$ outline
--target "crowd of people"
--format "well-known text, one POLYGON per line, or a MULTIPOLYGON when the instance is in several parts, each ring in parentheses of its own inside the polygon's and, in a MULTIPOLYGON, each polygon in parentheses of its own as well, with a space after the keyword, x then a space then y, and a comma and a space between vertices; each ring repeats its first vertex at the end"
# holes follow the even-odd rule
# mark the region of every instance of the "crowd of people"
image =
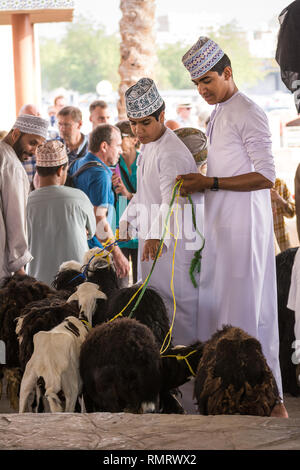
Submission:
MULTIPOLYGON (((79 108, 67 104, 64 96, 58 96, 48 111, 49 119, 42 118, 37 108, 29 104, 22 107, 13 127, 0 141, 1 207, 0 216, 1 244, 0 248, 1 278, 12 273, 26 273, 50 285, 61 263, 71 259, 81 261, 87 248, 104 247, 116 241, 118 232, 123 248, 115 244, 112 249, 112 257, 121 286, 128 286, 130 272, 134 283, 151 275, 148 285, 156 289, 165 301, 171 320, 174 306, 173 288, 176 301, 176 318, 173 334, 175 344, 188 344, 198 340, 204 341, 225 324, 238 326, 260 340, 266 359, 274 374, 281 397, 282 389, 278 353, 279 340, 278 333, 274 233, 280 250, 284 250, 290 246, 282 218, 295 216, 295 205, 284 182, 276 178, 267 118, 263 111, 236 87, 229 58, 213 40, 201 36, 183 57, 183 62, 200 94, 208 104, 216 105, 207 124, 206 136, 198 129, 200 147, 193 152, 192 144, 197 124, 191 120, 191 103, 179 103, 174 120, 165 121, 165 104, 153 80, 149 78, 142 78, 125 92, 127 120, 112 124, 108 106, 102 99, 92 102, 89 108, 92 131, 86 136, 82 131, 82 114, 79 108), (194 274, 196 286, 190 280, 190 265, 202 242, 201 233, 205 239, 200 270, 194 274), (176 181, 179 189, 175 201, 176 210, 168 213, 176 181), (175 132, 184 128, 191 129, 190 133, 175 132), (158 263, 152 273, 151 268, 154 260, 158 263), (168 230, 164 231, 169 213, 168 230)), ((274 409, 274 416, 288 416, 281 401, 274 409)))

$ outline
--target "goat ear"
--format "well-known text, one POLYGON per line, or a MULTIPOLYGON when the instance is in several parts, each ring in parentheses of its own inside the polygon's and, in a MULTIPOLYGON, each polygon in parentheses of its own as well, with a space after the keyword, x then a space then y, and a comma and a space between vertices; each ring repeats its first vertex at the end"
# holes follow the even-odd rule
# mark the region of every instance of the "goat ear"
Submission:
POLYGON ((74 301, 78 301, 78 296, 77 291, 75 292, 67 299, 67 303, 74 301))
POLYGON ((107 298, 106 294, 101 291, 100 291, 98 292, 97 293, 97 297, 95 298, 99 299, 103 299, 106 300, 107 298))

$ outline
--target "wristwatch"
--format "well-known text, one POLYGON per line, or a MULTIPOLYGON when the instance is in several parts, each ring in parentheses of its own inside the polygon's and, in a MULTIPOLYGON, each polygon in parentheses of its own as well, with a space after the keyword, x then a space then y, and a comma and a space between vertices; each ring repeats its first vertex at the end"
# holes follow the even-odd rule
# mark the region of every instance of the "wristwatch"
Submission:
POLYGON ((209 189, 212 191, 218 191, 219 189, 219 182, 217 177, 214 177, 214 181, 212 187, 209 189))

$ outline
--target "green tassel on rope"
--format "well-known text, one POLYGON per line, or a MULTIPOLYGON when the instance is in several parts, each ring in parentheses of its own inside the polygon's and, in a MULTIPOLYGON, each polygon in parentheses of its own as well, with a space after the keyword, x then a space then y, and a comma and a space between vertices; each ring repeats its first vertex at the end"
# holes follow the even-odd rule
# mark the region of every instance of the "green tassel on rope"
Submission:
POLYGON ((198 287, 197 283, 194 276, 194 272, 200 273, 201 269, 201 260, 202 256, 201 251, 203 250, 201 249, 197 251, 196 251, 190 265, 189 274, 192 282, 195 288, 198 287))
POLYGON ((194 227, 196 231, 200 236, 202 239, 202 245, 200 249, 196 251, 192 260, 190 266, 189 272, 190 278, 195 288, 199 287, 198 286, 194 275, 195 271, 198 273, 202 272, 201 271, 201 267, 202 251, 204 247, 205 243, 205 240, 203 236, 199 231, 197 227, 195 214, 193 202, 190 195, 188 195, 188 199, 191 205, 192 209, 192 218, 194 227))

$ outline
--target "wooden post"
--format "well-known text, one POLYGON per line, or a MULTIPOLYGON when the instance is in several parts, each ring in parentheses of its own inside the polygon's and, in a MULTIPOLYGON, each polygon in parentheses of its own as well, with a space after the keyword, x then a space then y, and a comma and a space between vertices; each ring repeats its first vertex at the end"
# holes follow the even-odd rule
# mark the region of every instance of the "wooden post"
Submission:
POLYGON ((26 14, 13 14, 11 23, 12 25, 13 45, 14 63, 15 85, 16 109, 16 116, 23 104, 31 103, 36 104, 35 93, 35 71, 34 62, 33 39, 33 26, 30 21, 30 15, 26 14))

